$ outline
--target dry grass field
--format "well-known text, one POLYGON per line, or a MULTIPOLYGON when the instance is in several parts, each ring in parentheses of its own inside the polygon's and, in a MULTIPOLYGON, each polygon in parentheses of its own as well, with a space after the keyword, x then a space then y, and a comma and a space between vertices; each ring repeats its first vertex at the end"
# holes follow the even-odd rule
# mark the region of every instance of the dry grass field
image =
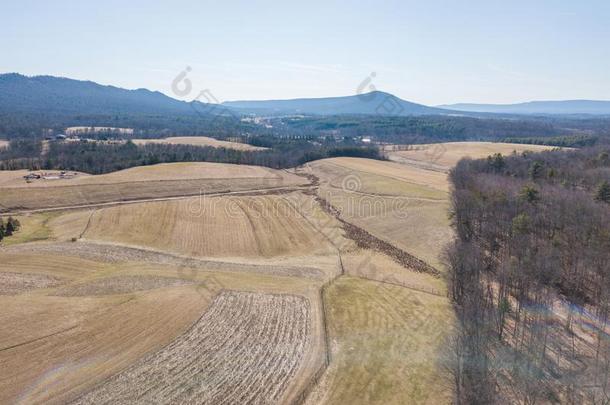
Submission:
MULTIPOLYGON (((29 187, 58 184, 59 180, 62 184, 66 179, 58 180, 42 180, 28 183, 24 178, 24 176, 34 173, 57 178, 60 176, 60 171, 51 170, 47 171, 11 170, 0 170, 0 187, 29 187)), ((80 172, 68 172, 71 174, 77 174, 77 176, 88 176, 90 175, 80 172)))
MULTIPOLYGON (((443 277, 415 271, 375 244, 363 247, 362 231, 443 271, 442 248, 452 237, 448 216, 448 179, 436 160, 423 165, 408 159, 396 162, 349 158, 319 160, 289 173, 259 167, 193 163, 140 167, 100 176, 79 175, 72 179, 25 183, 16 172, 0 172, 0 203, 3 209, 38 209, 105 202, 111 204, 18 215, 23 230, 4 240, 0 250, 0 323, 7 326, 0 329, 0 403, 143 403, 261 403, 356 404, 451 403, 452 386, 441 365, 442 350, 454 321, 443 277), (191 197, 201 189, 215 195, 191 197), (123 205, 116 201, 147 199, 123 205)), ((507 150, 506 144, 489 152, 507 150)))
POLYGON ((52 213, 43 213, 36 215, 25 215, 15 216, 21 224, 21 230, 9 237, 5 237, 2 242, 3 246, 8 246, 16 244, 20 244, 30 242, 48 240, 51 236, 51 231, 49 227, 49 222, 55 215, 52 213))
POLYGON ((307 165, 302 171, 316 175, 320 180, 319 194, 341 212, 342 217, 348 221, 367 230, 377 237, 399 247, 439 269, 443 267, 442 259, 443 249, 453 237, 449 219, 449 183, 446 172, 463 157, 481 158, 496 153, 510 154, 514 152, 549 150, 553 148, 545 146, 479 142, 458 142, 450 143, 413 146, 413 150, 388 152, 393 162, 354 158, 337 158, 320 160, 307 165))
POLYGON ((446 298, 415 291, 396 286, 349 277, 341 277, 325 291, 325 297, 332 353, 331 364, 324 376, 308 399, 307 404, 422 404, 433 404, 450 403, 452 391, 440 364, 441 348, 451 327, 451 308, 446 298))
POLYGON ((239 292, 223 292, 215 297, 210 307, 189 330, 163 349, 144 358, 75 402, 81 404, 105 402, 117 404, 144 403, 182 403, 193 402, 207 404, 264 404, 281 403, 290 381, 296 374, 311 344, 309 333, 311 321, 311 312, 308 300, 303 297, 288 295, 275 295, 239 292))
POLYGON ((0 272, 0 295, 14 295, 40 288, 46 288, 55 286, 60 284, 60 280, 56 278, 48 276, 37 274, 6 272, 0 272))
POLYGON ((142 291, 152 290, 162 288, 181 286, 192 284, 191 280, 177 278, 154 276, 141 276, 122 276, 98 278, 80 283, 76 283, 57 290, 52 294, 56 296, 73 297, 99 296, 131 293, 142 291))
POLYGON ((198 195, 202 193, 216 193, 266 189, 282 187, 294 187, 305 184, 306 180, 286 172, 261 167, 210 163, 173 163, 132 168, 103 175, 90 176, 82 175, 67 179, 47 180, 36 180, 27 184, 22 178, 26 171, 8 171, 0 172, 0 212, 5 211, 31 210, 56 207, 75 206, 123 201, 198 195))
MULTIPOLYGON (((239 179, 256 179, 260 178, 275 179, 282 179, 288 182, 295 179, 285 172, 259 166, 237 165, 220 163, 196 162, 182 162, 178 163, 165 163, 147 166, 140 166, 101 175, 89 175, 77 172, 77 176, 65 179, 44 180, 27 183, 23 180, 23 176, 31 172, 26 170, 6 171, 0 171, 0 187, 20 187, 28 189, 32 188, 47 187, 86 185, 112 185, 136 182, 202 180, 220 180, 231 181, 239 179)), ((33 173, 59 173, 56 171, 36 171, 33 173)))
MULTIPOLYGON (((395 180, 406 183, 414 187, 419 186, 425 189, 430 188, 434 190, 448 191, 448 182, 446 176, 429 170, 422 169, 412 166, 407 166, 394 162, 383 161, 368 159, 340 157, 315 161, 309 165, 315 170, 317 167, 330 165, 339 167, 357 177, 361 175, 374 176, 378 176, 374 180, 366 182, 361 180, 360 184, 365 183, 363 191, 372 192, 366 187, 379 187, 391 193, 396 184, 390 181, 395 180), (377 184, 381 180, 381 186, 377 184)), ((345 176, 341 172, 340 176, 341 182, 345 176)), ((345 186, 349 187, 349 182, 345 181, 345 186)), ((334 178, 335 182, 340 179, 334 178)))
POLYGON ((411 145, 389 145, 384 148, 388 154, 390 159, 394 161, 428 169, 448 171, 451 167, 455 166, 460 159, 467 157, 474 159, 484 158, 495 153, 500 153, 504 155, 509 155, 514 152, 519 153, 526 151, 536 152, 553 149, 553 147, 538 145, 531 145, 507 143, 479 142, 450 142, 446 143, 411 145))
POLYGON ((2 298, 2 322, 24 332, 17 334, 10 341, 3 340, 3 349, 0 355, 3 365, 1 388, 2 403, 13 402, 18 398, 25 403, 60 403, 76 395, 94 383, 109 377, 132 363, 148 352, 169 343, 192 323, 204 308, 205 300, 195 289, 176 288, 172 289, 160 289, 135 295, 113 295, 93 299, 89 297, 46 297, 23 294, 10 299, 2 298), (39 321, 43 318, 50 321, 48 326, 39 321))
POLYGON ((438 268, 442 268, 441 259, 443 246, 450 241, 453 235, 449 225, 448 212, 448 181, 447 174, 392 162, 384 162, 365 159, 340 158, 323 160, 312 163, 308 169, 320 179, 319 194, 340 211, 343 218, 349 222, 365 229, 377 237, 402 249, 438 268))
POLYGON ((182 162, 180 163, 166 163, 148 166, 135 167, 111 173, 84 178, 74 179, 74 181, 80 184, 114 184, 122 182, 143 181, 161 181, 180 180, 203 179, 222 179, 228 181, 238 179, 255 179, 260 178, 283 179, 291 178, 284 172, 259 166, 237 165, 220 163, 182 162))
MULTIPOLYGON (((172 342, 192 343, 186 331, 196 330, 197 320, 204 320, 209 304, 222 289, 252 290, 257 293, 288 294, 303 305, 283 305, 282 301, 272 303, 279 319, 287 317, 286 334, 275 328, 277 323, 272 316, 259 335, 248 333, 252 312, 241 313, 249 323, 238 323, 227 329, 214 321, 219 328, 198 343, 209 353, 215 353, 213 337, 222 331, 238 340, 227 346, 222 358, 233 352, 233 368, 227 369, 226 362, 196 379, 190 374, 176 374, 177 382, 182 378, 204 387, 212 381, 221 381, 234 375, 237 389, 250 380, 259 382, 260 361, 278 361, 278 367, 264 368, 267 390, 249 392, 250 398, 261 403, 281 402, 299 395, 313 373, 319 370, 323 356, 323 340, 318 289, 323 280, 339 272, 336 251, 330 239, 316 231, 308 221, 330 220, 314 205, 312 196, 288 195, 246 197, 228 196, 215 199, 189 199, 24 215, 19 217, 23 230, 7 240, 0 259, 0 274, 5 286, 0 297, 4 310, 0 310, 0 321, 12 326, 0 333, 0 361, 8 366, 0 373, 0 402, 64 402, 77 398, 150 355, 161 353, 172 342), (269 339, 287 339, 294 344, 296 352, 260 352, 261 356, 250 358, 250 367, 243 363, 242 351, 256 344, 262 350, 274 347, 262 344, 269 339), (64 241, 82 237, 110 243, 98 246, 80 242, 43 243, 39 241, 64 241), (259 341, 245 347, 235 330, 259 341), (232 259, 228 262, 197 260, 191 257, 232 259), (291 314, 304 308, 307 316, 293 319, 291 314), (119 244, 142 246, 151 250, 137 250, 119 244), (180 256, 165 256, 154 249, 162 250, 180 256), (302 340, 299 344, 293 338, 297 332, 302 340)), ((295 185, 306 183, 301 177, 260 168, 188 165, 170 166, 153 171, 139 169, 96 178, 92 186, 121 184, 123 180, 129 188, 133 179, 180 181, 187 176, 204 177, 204 181, 218 180, 224 187, 257 187, 257 180, 272 174, 274 180, 295 185)), ((229 300, 219 307, 227 320, 233 318, 238 307, 229 300)), ((263 294, 261 312, 270 305, 263 294)), ((230 385, 222 384, 225 390, 216 394, 225 396, 230 385)), ((47 192, 55 187, 31 187, 47 192)), ((220 358, 207 356, 211 365, 220 358)))
POLYGON ((172 144, 202 146, 207 146, 245 151, 251 151, 264 150, 268 148, 254 146, 249 144, 226 141, 218 140, 217 139, 203 136, 187 136, 185 137, 171 137, 160 139, 135 139, 132 141, 136 144, 147 144, 151 143, 172 144))
POLYGON ((388 256, 376 251, 356 249, 342 255, 342 261, 346 276, 347 275, 371 281, 376 281, 403 287, 411 290, 425 292, 441 296, 446 296, 446 287, 444 279, 440 277, 436 277, 429 274, 413 271, 406 271, 404 267, 394 261, 388 256))
POLYGON ((215 265, 209 271, 188 266, 188 263, 156 264, 141 256, 136 262, 130 257, 109 262, 75 256, 64 247, 51 253, 42 243, 32 243, 26 250, 14 246, 0 253, 0 273, 2 280, 13 279, 11 287, 20 287, 21 291, 0 291, 0 322, 11 327, 2 329, 0 336, 0 402, 63 403, 76 399, 134 366, 143 362, 147 355, 157 358, 172 345, 184 344, 183 349, 202 348, 202 358, 218 366, 195 378, 185 366, 185 374, 176 374, 176 382, 185 381, 202 386, 236 376, 235 385, 221 384, 228 390, 251 378, 257 382, 261 371, 269 383, 276 384, 268 390, 250 392, 251 398, 263 403, 271 403, 273 398, 296 397, 322 362, 323 337, 317 289, 320 282, 300 278, 231 271, 231 267, 218 273, 215 265), (266 350, 278 363, 278 368, 256 368, 260 361, 269 361, 262 351, 258 357, 243 356, 243 350, 266 350), (219 357, 215 348, 219 342, 228 343, 219 357), (289 350, 289 344, 294 345, 291 352, 275 351, 275 346, 289 350), (252 339, 249 346, 242 345, 242 338, 252 339), (220 331, 226 334, 228 339, 218 340, 220 331), (259 316, 262 322, 251 322, 253 316, 259 316), (274 338, 278 345, 264 345, 274 338), (277 329, 280 318, 285 331, 277 329), (198 343, 191 340, 195 335, 202 339, 198 343), (219 293, 230 290, 243 291, 239 293, 219 293), (244 334, 241 339, 234 331, 244 334), (212 304, 216 298, 221 305, 212 304), (226 363, 218 365, 220 358, 226 363))
MULTIPOLYGON (((334 254, 335 250, 328 240, 313 227, 281 196, 262 196, 246 197, 237 196, 233 197, 192 198, 180 200, 123 205, 95 210, 90 216, 86 229, 82 235, 83 239, 147 247, 195 257, 258 257, 320 255, 334 254)), ((85 219, 74 217, 81 225, 85 219)), ((83 216, 90 215, 84 211, 83 216)))
MULTIPOLYGON (((443 279, 411 271, 400 266, 381 253, 355 250, 344 254, 342 262, 347 276, 340 277, 326 289, 324 294, 331 345, 332 358, 329 368, 308 398, 307 404, 376 403, 382 404, 422 403, 435 404, 452 402, 452 384, 442 365, 443 348, 450 334, 453 318, 443 279)), ((318 178, 320 183, 318 194, 331 204, 345 220, 443 270, 442 249, 453 237, 448 218, 448 181, 445 172, 450 166, 438 170, 432 158, 424 165, 407 160, 396 162, 384 162, 361 159, 342 158, 316 161, 301 170, 318 178)), ((514 150, 514 145, 493 144, 491 149, 479 147, 477 157, 514 150)), ((472 149, 468 148, 448 157, 443 163, 453 166, 461 157, 470 156, 472 149)))

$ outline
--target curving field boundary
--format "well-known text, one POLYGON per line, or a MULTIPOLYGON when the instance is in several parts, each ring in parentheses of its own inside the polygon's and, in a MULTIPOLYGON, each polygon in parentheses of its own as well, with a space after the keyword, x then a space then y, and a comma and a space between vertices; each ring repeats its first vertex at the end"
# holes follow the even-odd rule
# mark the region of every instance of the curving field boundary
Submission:
POLYGON ((80 241, 78 242, 44 242, 14 245, 3 248, 3 253, 17 253, 48 254, 75 257, 106 263, 117 263, 138 262, 174 266, 178 266, 178 271, 192 278, 197 271, 223 271, 266 274, 281 276, 299 277, 317 280, 326 278, 324 270, 311 266, 268 264, 254 264, 217 260, 209 260, 182 255, 141 247, 130 246, 101 242, 80 241))
POLYGON ((304 297, 292 295, 223 291, 214 300, 209 308, 191 328, 163 349, 144 358, 126 370, 112 377, 93 390, 76 400, 75 404, 111 403, 116 404, 139 403, 266 404, 278 403, 295 377, 311 346, 312 311, 309 301, 304 297))

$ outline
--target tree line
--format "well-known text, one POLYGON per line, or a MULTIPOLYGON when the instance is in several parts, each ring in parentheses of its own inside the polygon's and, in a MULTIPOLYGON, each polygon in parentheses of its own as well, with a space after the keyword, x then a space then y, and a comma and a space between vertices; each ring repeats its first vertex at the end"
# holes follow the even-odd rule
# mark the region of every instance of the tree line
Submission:
POLYGON ((506 403, 608 403, 610 398, 610 151, 606 146, 570 151, 560 150, 509 156, 495 155, 483 160, 462 160, 450 174, 452 185, 452 220, 458 237, 447 252, 450 292, 457 316, 457 327, 451 347, 449 368, 454 378, 457 403, 470 404, 506 403))
POLYGON ((518 143, 540 143, 557 146, 582 146, 595 144, 600 139, 610 139, 610 118, 590 118, 584 119, 553 117, 529 117, 517 116, 503 117, 488 115, 475 117, 434 115, 430 116, 412 116, 400 117, 368 115, 338 115, 332 116, 278 117, 270 121, 272 129, 278 136, 284 133, 295 135, 306 134, 331 135, 345 137, 372 137, 376 141, 401 144, 411 144, 453 141, 504 141, 512 138, 518 143))
MULTIPOLYGON (((472 116, 446 116, 442 115, 422 116, 341 115, 327 116, 280 116, 263 118, 264 124, 258 124, 234 114, 215 114, 213 110, 209 111, 168 112, 155 114, 131 111, 110 114, 76 113, 57 112, 53 113, 26 111, 4 111, 0 110, 0 138, 6 139, 29 138, 41 138, 48 133, 62 133, 66 127, 77 126, 115 127, 132 128, 134 132, 133 137, 142 138, 159 138, 171 136, 194 136, 202 134, 220 139, 238 137, 247 142, 260 142, 263 138, 306 137, 320 139, 330 136, 338 138, 372 137, 377 141, 403 144, 448 141, 500 141, 512 139, 519 143, 540 143, 558 146, 587 146, 601 139, 610 139, 610 117, 588 118, 501 116, 490 115, 472 116)), ((98 134, 87 134, 88 137, 103 139, 125 138, 122 134, 109 132, 98 134)))
POLYGON ((377 147, 358 146, 347 143, 314 144, 305 140, 286 142, 276 142, 273 149, 249 151, 201 146, 165 144, 152 144, 136 145, 130 141, 119 143, 103 143, 91 141, 69 142, 51 142, 47 153, 36 155, 28 149, 26 154, 12 149, 14 145, 21 145, 21 140, 19 143, 11 142, 8 149, 0 151, 0 170, 30 169, 63 170, 80 171, 92 174, 101 174, 137 166, 176 162, 209 162, 258 165, 279 169, 297 166, 309 161, 329 157, 346 156, 379 159, 384 159, 382 154, 377 147))
POLYGON ((502 140, 502 142, 525 144, 546 145, 564 147, 587 147, 596 145, 600 139, 598 136, 588 135, 567 135, 565 136, 535 137, 515 137, 513 138, 509 137, 502 140))

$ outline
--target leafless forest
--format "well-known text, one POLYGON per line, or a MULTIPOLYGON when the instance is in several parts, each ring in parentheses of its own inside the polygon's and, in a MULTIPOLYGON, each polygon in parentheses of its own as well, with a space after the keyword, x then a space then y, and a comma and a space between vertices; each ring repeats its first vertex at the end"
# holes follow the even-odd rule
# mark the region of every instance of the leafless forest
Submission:
POLYGON ((450 174, 453 183, 452 216, 457 238, 448 251, 450 293, 455 305, 458 321, 457 331, 452 342, 448 365, 455 379, 457 403, 608 403, 610 399, 610 328, 608 323, 610 299, 610 161, 607 146, 588 149, 531 153, 506 157, 494 155, 485 160, 462 160, 450 174))

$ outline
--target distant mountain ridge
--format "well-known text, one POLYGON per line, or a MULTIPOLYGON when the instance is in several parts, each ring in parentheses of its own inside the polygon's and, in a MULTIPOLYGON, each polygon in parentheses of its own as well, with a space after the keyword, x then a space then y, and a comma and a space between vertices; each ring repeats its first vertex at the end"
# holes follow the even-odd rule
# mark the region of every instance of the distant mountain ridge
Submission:
POLYGON ((448 111, 406 101, 388 93, 377 91, 360 95, 340 97, 258 101, 234 101, 212 106, 197 102, 191 103, 174 99, 162 93, 145 89, 129 90, 113 86, 103 85, 90 81, 84 81, 52 76, 37 76, 29 77, 16 73, 0 74, 0 112, 30 112, 50 114, 105 114, 110 115, 123 113, 154 114, 194 114, 194 105, 199 111, 216 113, 231 111, 235 113, 336 115, 345 114, 407 115, 446 114, 448 111))
POLYGON ((561 101, 536 101, 513 104, 475 104, 465 103, 444 105, 438 106, 441 108, 446 108, 459 111, 504 114, 509 114, 530 115, 534 114, 549 115, 573 115, 577 114, 590 115, 610 115, 610 101, 590 100, 563 100, 561 101))
POLYGON ((452 112, 442 109, 423 105, 403 100, 391 94, 380 91, 374 91, 369 93, 350 96, 319 98, 303 98, 284 100, 268 100, 230 101, 222 104, 246 113, 291 114, 336 115, 345 114, 393 115, 395 116, 447 114, 452 112))
POLYGON ((197 113, 210 116, 220 114, 225 116, 229 112, 236 114, 286 115, 291 114, 330 115, 373 115, 394 116, 445 115, 512 114, 520 115, 543 114, 583 114, 610 115, 610 101, 579 100, 567 101, 538 101, 511 105, 458 104, 432 107, 403 100, 389 93, 379 91, 349 96, 321 98, 303 98, 283 100, 228 101, 219 106, 197 102, 190 103, 172 98, 160 92, 145 89, 129 90, 113 86, 102 85, 91 81, 84 81, 52 76, 26 76, 16 73, 0 74, 0 113, 21 113, 85 115, 111 115, 130 114, 153 115, 193 115, 197 113))
POLYGON ((51 76, 38 76, 30 77, 14 73, 0 74, 0 112, 26 112, 68 114, 107 114, 130 113, 165 114, 193 114, 192 108, 188 103, 174 99, 163 94, 145 89, 129 90, 111 86, 100 85, 98 83, 51 76))
MULTIPOLYGON (((101 85, 91 81, 84 81, 52 76, 38 76, 30 77, 15 73, 0 74, 0 112, 9 111, 70 114, 108 114, 131 113, 164 114, 190 114, 194 112, 190 103, 174 99, 159 92, 144 89, 128 90, 113 86, 101 85)), ((225 109, 209 108, 208 112, 231 109, 236 112, 270 114, 317 114, 321 115, 354 114, 405 115, 443 114, 443 110, 405 101, 388 93, 378 91, 360 95, 341 97, 263 101, 238 101, 222 103, 225 109)))

